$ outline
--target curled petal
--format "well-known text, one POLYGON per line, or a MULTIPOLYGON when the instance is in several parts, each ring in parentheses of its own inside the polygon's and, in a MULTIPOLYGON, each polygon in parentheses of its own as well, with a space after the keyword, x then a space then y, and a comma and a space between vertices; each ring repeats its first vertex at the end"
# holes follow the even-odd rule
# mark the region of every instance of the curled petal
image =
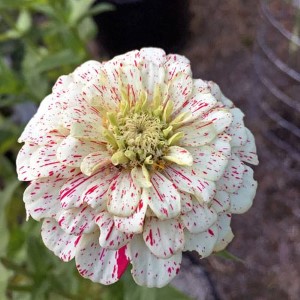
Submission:
POLYGON ((179 165, 186 166, 191 166, 193 163, 193 157, 190 152, 183 148, 178 146, 171 146, 166 154, 163 158, 167 160, 175 163, 179 165))
POLYGON ((218 219, 216 224, 218 228, 218 238, 216 243, 214 247, 214 251, 220 251, 226 248, 226 247, 232 240, 234 236, 231 229, 230 225, 231 219, 231 214, 225 212, 225 213, 218 214, 218 219))

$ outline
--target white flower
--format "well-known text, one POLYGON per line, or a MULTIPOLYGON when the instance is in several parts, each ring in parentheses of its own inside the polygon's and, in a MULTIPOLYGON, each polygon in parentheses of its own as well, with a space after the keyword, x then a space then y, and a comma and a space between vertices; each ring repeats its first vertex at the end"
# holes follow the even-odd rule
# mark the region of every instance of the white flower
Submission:
POLYGON ((192 78, 189 60, 182 56, 172 54, 166 55, 162 49, 146 48, 121 55, 105 63, 90 61, 80 66, 72 74, 58 78, 51 94, 43 100, 38 111, 26 127, 19 140, 25 143, 17 159, 19 180, 32 181, 23 196, 28 215, 37 220, 43 219, 42 236, 45 245, 64 261, 68 261, 75 257, 76 265, 81 275, 94 281, 109 284, 116 282, 126 269, 128 262, 132 264, 131 274, 138 284, 150 287, 160 287, 166 285, 179 271, 183 251, 196 250, 202 258, 209 256, 212 252, 224 249, 233 237, 230 225, 231 213, 244 213, 252 204, 257 185, 253 178, 253 170, 246 164, 258 164, 253 134, 243 124, 243 113, 224 97, 215 83, 192 78))

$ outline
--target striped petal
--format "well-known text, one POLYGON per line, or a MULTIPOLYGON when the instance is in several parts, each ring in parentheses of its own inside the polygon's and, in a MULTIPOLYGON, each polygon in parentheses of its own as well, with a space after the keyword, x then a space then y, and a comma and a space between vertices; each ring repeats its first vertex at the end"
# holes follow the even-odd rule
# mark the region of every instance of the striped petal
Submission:
POLYGON ((182 191, 178 191, 180 192, 181 204, 181 213, 183 214, 188 212, 192 210, 193 206, 193 196, 190 194, 182 191))
POLYGON ((136 186, 129 172, 125 171, 122 171, 117 178, 113 180, 109 188, 108 193, 108 199, 107 208, 110 213, 117 216, 122 217, 127 217, 133 214, 139 202, 141 194, 140 188, 136 186))
POLYGON ((116 217, 115 215, 114 219, 115 225, 118 230, 129 234, 137 234, 142 232, 143 231, 144 221, 148 205, 148 201, 147 194, 144 189, 141 196, 141 198, 135 211, 131 216, 127 217, 116 217))
POLYGON ((191 76, 192 74, 190 65, 190 61, 185 57, 180 55, 174 54, 170 54, 166 56, 166 60, 164 64, 164 66, 166 69, 166 82, 168 82, 174 78, 177 74, 181 72, 191 76))
POLYGON ((179 251, 183 249, 184 241, 183 227, 179 221, 175 219, 164 220, 160 220, 156 218, 147 218, 145 222, 145 228, 144 226, 143 236, 145 243, 151 252, 156 256, 160 258, 168 258, 172 256, 179 251))
POLYGON ((99 242, 100 246, 106 249, 118 250, 124 246, 132 239, 133 235, 134 234, 127 234, 120 231, 116 229, 114 219, 111 215, 105 212, 101 212, 97 217, 96 220, 96 224, 99 226, 100 232, 99 242))
POLYGON ((131 272, 134 279, 137 284, 149 287, 162 287, 168 284, 176 275, 179 272, 182 258, 182 254, 181 251, 167 259, 158 258, 150 252, 145 243, 141 235, 136 235, 129 245, 129 251, 128 251, 131 263, 132 263, 132 268, 131 272))
POLYGON ((81 164, 80 166, 81 170, 85 175, 90 176, 92 175, 99 170, 99 169, 111 164, 111 157, 103 145, 102 147, 98 146, 98 150, 101 149, 101 151, 94 152, 89 154, 83 159, 81 164))
POLYGON ((111 250, 100 247, 99 242, 99 233, 92 233, 94 234, 84 235, 84 239, 81 239, 78 245, 78 249, 75 256, 76 266, 81 276, 89 279, 94 282, 98 282, 106 285, 111 284, 119 280, 125 271, 127 267, 128 263, 126 252, 126 246, 118 250, 111 250))
POLYGON ((211 207, 218 213, 224 212, 228 210, 230 207, 230 198, 229 193, 222 191, 217 191, 213 198, 212 205, 211 207))
POLYGON ((41 231, 42 240, 47 247, 57 256, 64 261, 70 261, 74 257, 77 250, 78 243, 82 237, 80 236, 73 236, 68 234, 61 229, 58 224, 54 219, 45 219, 42 226, 41 231))
POLYGON ((206 115, 203 119, 204 122, 213 122, 214 125, 217 132, 217 133, 221 133, 225 131, 229 127, 233 120, 233 118, 231 113, 232 112, 226 109, 214 109, 206 115))
POLYGON ((213 148, 209 146, 204 146, 196 148, 188 148, 193 157, 193 164, 192 169, 201 177, 205 179, 216 181, 220 179, 223 174, 228 162, 228 160, 224 155, 217 151, 213 148))
POLYGON ((144 190, 149 200, 149 206, 157 217, 162 220, 166 219, 170 219, 175 217, 180 214, 181 205, 180 202, 180 197, 179 193, 173 183, 161 174, 157 172, 152 175, 151 180, 153 187, 144 190))
POLYGON ((58 221, 59 226, 67 233, 71 235, 79 235, 92 232, 95 228, 95 223, 96 211, 88 206, 84 206, 79 208, 73 208, 66 210, 62 210, 59 216, 58 221))

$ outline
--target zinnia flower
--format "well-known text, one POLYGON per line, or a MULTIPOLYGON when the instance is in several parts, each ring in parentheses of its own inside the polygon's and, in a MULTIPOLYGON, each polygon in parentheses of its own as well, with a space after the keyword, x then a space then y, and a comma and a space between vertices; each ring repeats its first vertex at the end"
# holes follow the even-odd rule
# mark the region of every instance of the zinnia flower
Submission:
POLYGON ((137 284, 152 287, 163 287, 179 272, 183 251, 195 250, 203 258, 226 247, 233 237, 230 225, 231 215, 243 213, 251 207, 257 185, 253 178, 253 171, 247 164, 258 164, 253 134, 244 126, 242 112, 222 94, 217 84, 199 79, 193 79, 188 59, 179 55, 166 55, 162 49, 146 48, 118 56, 107 62, 88 61, 79 67, 71 74, 59 78, 53 88, 52 93, 43 100, 36 114, 26 127, 19 140, 25 143, 17 158, 18 179, 31 182, 23 195, 28 217, 43 221, 41 233, 45 245, 65 262, 75 258, 76 266, 82 276, 104 284, 110 284, 118 281, 130 262, 132 275, 137 284))

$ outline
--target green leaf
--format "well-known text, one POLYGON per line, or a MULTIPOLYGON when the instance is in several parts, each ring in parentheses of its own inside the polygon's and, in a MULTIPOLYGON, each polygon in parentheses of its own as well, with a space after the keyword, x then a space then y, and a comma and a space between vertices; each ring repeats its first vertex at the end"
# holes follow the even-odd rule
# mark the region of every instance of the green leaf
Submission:
POLYGON ((230 260, 239 261, 237 262, 245 263, 245 261, 238 257, 226 250, 221 250, 223 251, 216 252, 214 255, 230 260))

